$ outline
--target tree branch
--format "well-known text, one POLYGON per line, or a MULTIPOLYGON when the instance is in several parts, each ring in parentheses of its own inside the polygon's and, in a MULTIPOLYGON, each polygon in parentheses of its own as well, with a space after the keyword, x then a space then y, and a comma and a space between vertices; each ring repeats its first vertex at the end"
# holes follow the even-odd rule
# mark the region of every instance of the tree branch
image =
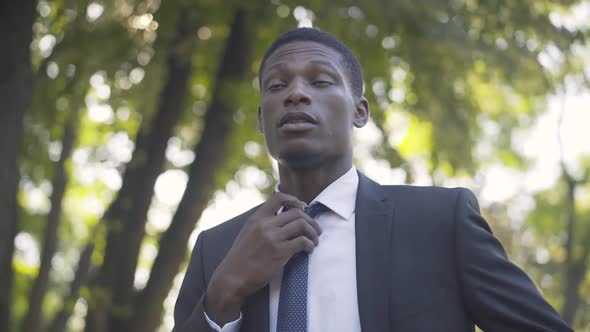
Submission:
POLYGON ((571 174, 568 170, 565 160, 561 130, 566 109, 565 105, 567 93, 567 87, 563 87, 561 107, 558 119, 558 141, 560 149, 560 162, 562 170, 562 175, 567 187, 565 199, 566 205, 565 209, 566 231, 567 237, 564 245, 566 253, 566 258, 565 263, 566 267, 565 276, 565 282, 564 304, 561 312, 564 320, 571 325, 573 324, 576 312, 580 302, 579 291, 580 286, 586 271, 586 265, 587 257, 576 255, 575 246, 576 248, 576 231, 577 217, 575 199, 575 192, 578 182, 571 174))

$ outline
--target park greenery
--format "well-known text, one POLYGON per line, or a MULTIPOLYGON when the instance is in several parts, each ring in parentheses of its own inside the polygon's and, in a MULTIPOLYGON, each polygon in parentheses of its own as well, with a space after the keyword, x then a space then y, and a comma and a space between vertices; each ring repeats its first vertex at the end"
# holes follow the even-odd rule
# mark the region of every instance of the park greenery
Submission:
MULTIPOLYGON (((567 95, 587 93, 590 81, 590 2, 582 0, 434 0, 400 1, 308 0, 223 1, 203 0, 21 0, 0 5, 0 35, 5 46, 0 58, 0 216, 0 331, 151 331, 171 329, 170 311, 201 217, 218 194, 251 186, 264 197, 274 190, 277 175, 256 127, 258 98, 257 71, 264 51, 279 33, 300 26, 313 26, 334 34, 352 48, 363 66, 372 120, 367 132, 358 131, 357 167, 380 180, 375 165, 386 174, 396 174, 400 184, 466 185, 477 193, 484 189, 487 172, 498 165, 524 178, 535 166, 535 155, 523 145, 523 136, 550 110, 550 98, 563 101, 556 122, 567 114, 567 95), (167 195, 155 195, 172 178, 179 180, 167 185, 167 195)), ((567 159, 562 152, 554 157, 558 170, 551 185, 534 191, 518 190, 502 201, 482 204, 483 213, 513 260, 524 269, 565 320, 580 331, 590 331, 590 152, 567 159)))

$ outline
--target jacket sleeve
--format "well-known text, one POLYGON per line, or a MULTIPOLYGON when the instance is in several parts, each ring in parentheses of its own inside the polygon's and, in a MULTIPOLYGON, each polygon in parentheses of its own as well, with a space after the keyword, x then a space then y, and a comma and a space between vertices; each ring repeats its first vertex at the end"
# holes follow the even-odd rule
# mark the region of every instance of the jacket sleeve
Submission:
POLYGON ((553 332, 572 331, 553 308, 545 300, 529 277, 518 267, 509 261, 504 249, 498 239, 494 237, 489 226, 480 214, 478 203, 473 193, 466 189, 462 189, 458 196, 455 208, 455 246, 458 272, 466 309, 480 328, 485 331, 553 332))
POLYGON ((205 307, 204 307, 207 284, 204 275, 204 269, 202 255, 202 250, 205 232, 202 232, 198 237, 192 253, 190 261, 181 286, 174 310, 174 319, 175 325, 172 332, 216 332, 207 322, 205 316, 205 307))

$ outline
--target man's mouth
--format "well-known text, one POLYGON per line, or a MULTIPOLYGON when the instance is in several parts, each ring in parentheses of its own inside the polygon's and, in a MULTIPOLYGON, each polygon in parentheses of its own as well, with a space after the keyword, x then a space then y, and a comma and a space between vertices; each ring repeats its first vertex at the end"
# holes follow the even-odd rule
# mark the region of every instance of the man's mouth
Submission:
POLYGON ((280 119, 278 127, 281 127, 286 124, 291 123, 306 123, 317 124, 317 120, 316 120, 310 115, 304 112, 290 112, 288 113, 287 113, 280 119))

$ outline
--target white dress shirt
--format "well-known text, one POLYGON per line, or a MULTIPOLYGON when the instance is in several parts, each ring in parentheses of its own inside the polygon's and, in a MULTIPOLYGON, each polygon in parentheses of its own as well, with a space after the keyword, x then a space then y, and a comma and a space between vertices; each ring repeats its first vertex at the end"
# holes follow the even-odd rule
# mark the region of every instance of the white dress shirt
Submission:
MULTIPOLYGON (((321 214, 315 218, 322 229, 322 233, 319 238, 319 244, 309 257, 308 288, 308 332, 322 332, 326 331, 355 332, 361 331, 357 296, 356 269, 355 221, 355 211, 356 195, 359 181, 356 169, 353 166, 350 170, 323 190, 310 204, 321 203, 332 210, 321 214)), ((276 332, 278 308, 282 275, 282 268, 272 279, 269 286, 269 331, 276 332)), ((205 314, 207 320, 211 327, 219 332, 238 332, 241 325, 242 315, 236 320, 220 327, 205 314)))

